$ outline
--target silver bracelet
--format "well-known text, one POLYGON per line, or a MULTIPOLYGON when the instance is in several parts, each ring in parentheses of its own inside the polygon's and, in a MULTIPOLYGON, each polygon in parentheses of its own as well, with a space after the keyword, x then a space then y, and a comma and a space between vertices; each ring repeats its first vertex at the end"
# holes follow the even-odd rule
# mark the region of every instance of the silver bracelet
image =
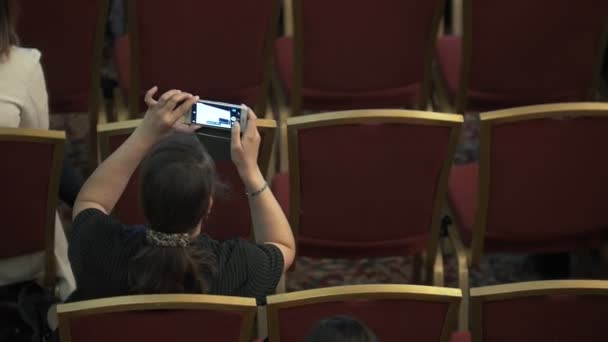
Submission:
POLYGON ((264 191, 268 188, 268 183, 265 181, 264 185, 258 190, 254 192, 246 192, 246 196, 247 195, 251 197, 254 197, 258 195, 264 191))

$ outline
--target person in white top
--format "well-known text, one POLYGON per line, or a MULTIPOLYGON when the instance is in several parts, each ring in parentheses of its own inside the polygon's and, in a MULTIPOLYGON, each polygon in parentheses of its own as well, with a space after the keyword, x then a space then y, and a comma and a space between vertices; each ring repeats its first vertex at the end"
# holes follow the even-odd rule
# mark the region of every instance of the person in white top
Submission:
MULTIPOLYGON (((16 46, 18 42, 15 31, 16 17, 16 2, 12 0, 0 0, 0 127, 11 127, 49 129, 49 121, 48 98, 43 71, 40 62, 41 55, 38 50, 21 48, 16 46)), ((42 278, 43 272, 43 251, 38 253, 0 260, 0 286, 42 278)), ((60 299, 65 299, 75 288, 75 282, 67 256, 67 243, 63 228, 57 214, 55 220, 55 255, 57 264, 58 284, 57 288, 60 299)))

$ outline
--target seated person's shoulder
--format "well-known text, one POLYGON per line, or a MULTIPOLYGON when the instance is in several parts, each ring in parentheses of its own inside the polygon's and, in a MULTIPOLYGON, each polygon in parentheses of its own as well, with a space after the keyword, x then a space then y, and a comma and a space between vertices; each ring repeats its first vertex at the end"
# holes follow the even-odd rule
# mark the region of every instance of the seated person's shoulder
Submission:
POLYGON ((80 211, 73 221, 70 231, 69 237, 71 243, 86 239, 86 240, 100 238, 104 236, 120 235, 129 230, 125 230, 123 225, 114 218, 98 209, 94 208, 90 208, 80 211))
POLYGON ((6 63, 13 68, 24 70, 22 71, 32 70, 36 68, 40 65, 41 54, 39 50, 30 48, 13 47, 10 52, 10 56, 6 63))

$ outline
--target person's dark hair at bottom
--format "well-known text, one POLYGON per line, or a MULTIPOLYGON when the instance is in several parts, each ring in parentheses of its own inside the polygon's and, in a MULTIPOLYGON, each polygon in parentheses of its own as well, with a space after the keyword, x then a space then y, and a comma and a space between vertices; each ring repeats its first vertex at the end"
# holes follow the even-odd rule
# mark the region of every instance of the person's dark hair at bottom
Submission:
POLYGON ((305 340, 305 342, 378 342, 379 340, 371 330, 362 323, 348 316, 334 316, 320 321, 311 331, 305 340))

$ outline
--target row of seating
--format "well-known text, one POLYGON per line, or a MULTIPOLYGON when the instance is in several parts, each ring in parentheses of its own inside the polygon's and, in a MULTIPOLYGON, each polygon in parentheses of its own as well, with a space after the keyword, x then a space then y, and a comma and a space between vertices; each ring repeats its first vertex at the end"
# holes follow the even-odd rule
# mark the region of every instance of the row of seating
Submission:
POLYGON ((501 341, 540 342, 570 341, 593 342, 608 340, 608 330, 604 328, 603 322, 608 311, 608 281, 572 280, 568 281, 543 281, 490 286, 471 289, 471 304, 473 308, 471 331, 455 332, 459 305, 462 297, 460 289, 411 285, 356 285, 325 288, 268 296, 266 306, 256 307, 255 299, 247 298, 184 294, 125 296, 58 305, 59 327, 62 342, 131 341, 188 341, 201 339, 212 341, 251 341, 254 336, 266 337, 262 331, 267 329, 269 342, 303 341, 318 321, 335 315, 348 315, 364 323, 384 342, 424 341, 492 342, 501 341), (255 333, 256 314, 259 331, 255 333))
MULTIPOLYGON (((178 0, 169 8, 161 1, 127 0, 128 34, 115 40, 115 60, 120 86, 128 96, 131 118, 139 116, 142 108, 141 93, 156 84, 162 89, 178 87, 210 99, 246 103, 262 116, 266 111, 269 85, 274 78, 276 99, 289 98, 292 117, 309 110, 336 110, 370 108, 415 108, 426 110, 434 92, 438 110, 459 113, 469 110, 490 110, 532 104, 595 100, 598 83, 608 2, 597 0, 585 0, 573 6, 565 2, 543 1, 464 1, 464 31, 462 37, 436 38, 445 1, 380 1, 373 4, 342 1, 286 1, 284 18, 293 24, 293 37, 276 38, 280 0, 229 3, 178 0)), ((24 46, 42 49, 44 67, 48 82, 52 112, 90 112, 93 143, 100 101, 99 82, 108 0, 87 1, 65 0, 42 4, 38 1, 23 0, 23 11, 18 30, 24 46)), ((96 163, 97 150, 92 143, 91 152, 96 163)))

